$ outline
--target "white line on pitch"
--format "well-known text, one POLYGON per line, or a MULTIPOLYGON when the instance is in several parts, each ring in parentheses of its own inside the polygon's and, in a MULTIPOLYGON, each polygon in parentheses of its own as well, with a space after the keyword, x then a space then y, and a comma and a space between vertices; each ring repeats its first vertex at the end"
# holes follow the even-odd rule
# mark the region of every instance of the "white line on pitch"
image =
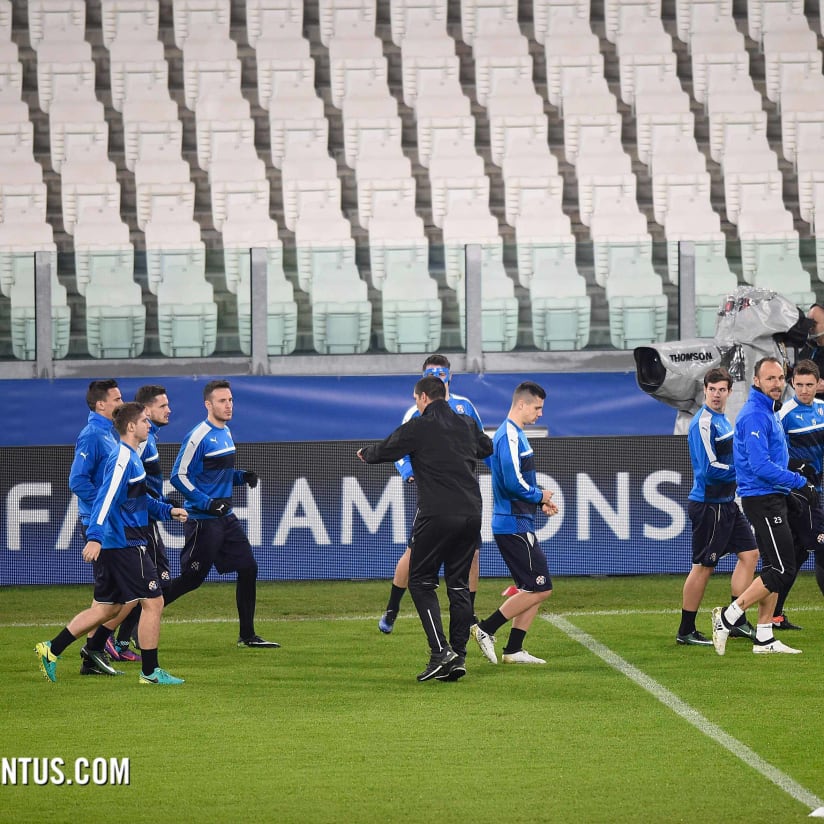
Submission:
POLYGON ((799 802, 809 807, 817 814, 824 806, 824 801, 762 758, 754 751, 727 733, 669 690, 607 647, 560 615, 552 614, 541 614, 542 618, 600 658, 610 666, 640 686, 667 707, 777 786, 799 802))

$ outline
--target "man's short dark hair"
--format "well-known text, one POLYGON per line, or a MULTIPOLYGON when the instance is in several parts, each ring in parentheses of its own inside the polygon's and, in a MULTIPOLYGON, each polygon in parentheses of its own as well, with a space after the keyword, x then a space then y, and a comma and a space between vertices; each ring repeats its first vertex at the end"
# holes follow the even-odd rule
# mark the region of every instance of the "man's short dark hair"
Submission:
POLYGON ((418 396, 425 393, 430 400, 445 399, 446 395, 446 389, 445 385, 439 378, 432 376, 427 376, 418 380, 415 386, 414 391, 415 395, 418 396))
POLYGON ((801 359, 795 365, 793 371, 793 376, 800 375, 811 375, 818 381, 821 377, 819 368, 813 360, 809 359, 801 359))
POLYGON ((773 362, 780 366, 784 369, 782 362, 775 356, 765 356, 757 361, 754 366, 753 375, 758 376, 763 365, 768 362, 773 362))
POLYGON ((107 399, 109 391, 118 387, 116 379, 103 379, 101 380, 95 380, 90 382, 86 395, 86 401, 88 406, 91 411, 96 411, 96 403, 107 399))
POLYGON ((440 366, 448 368, 446 369, 451 369, 451 365, 449 360, 445 355, 439 354, 433 354, 426 358, 423 364, 422 371, 424 371, 431 366, 440 366))
POLYGON ((114 427, 120 435, 126 434, 129 423, 136 423, 145 412, 145 405, 137 402, 126 402, 116 409, 113 414, 113 419, 114 427))
POLYGON ((726 368, 722 367, 715 367, 709 370, 708 370, 703 379, 703 384, 705 388, 710 384, 718 383, 722 381, 726 381, 729 389, 731 390, 733 381, 732 376, 726 368))
POLYGON ((223 379, 216 379, 207 383, 203 391, 203 396, 204 400, 210 400, 212 393, 218 389, 231 389, 230 381, 223 379))
POLYGON ((515 389, 513 393, 513 401, 528 395, 539 398, 543 400, 546 399, 546 391, 538 384, 532 381, 523 381, 515 389))
POLYGON ((135 402, 147 405, 160 395, 166 394, 166 388, 160 385, 144 385, 139 388, 136 393, 134 398, 135 402))

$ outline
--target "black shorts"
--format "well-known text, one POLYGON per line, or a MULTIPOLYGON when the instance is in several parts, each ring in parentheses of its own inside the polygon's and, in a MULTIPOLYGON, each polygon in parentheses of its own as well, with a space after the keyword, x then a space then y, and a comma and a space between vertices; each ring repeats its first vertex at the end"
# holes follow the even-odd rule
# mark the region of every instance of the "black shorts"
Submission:
POLYGON ((824 511, 820 504, 812 508, 804 506, 802 510, 797 512, 788 512, 788 518, 797 548, 810 552, 824 550, 824 511))
POLYGON ((257 565, 248 539, 237 517, 233 513, 221 518, 205 519, 188 519, 184 525, 185 542, 181 554, 181 572, 191 570, 205 576, 212 564, 220 574, 246 569, 257 565))
POLYGON ((158 527, 158 522, 150 519, 147 534, 147 550, 155 565, 159 579, 164 587, 171 581, 171 573, 165 546, 158 527))
POLYGON ((777 493, 760 496, 746 497, 742 498, 742 505, 745 515, 754 528, 758 547, 761 554, 761 578, 766 587, 772 592, 780 592, 788 579, 795 575, 797 569, 795 543, 788 521, 786 495, 777 493))
POLYGON ((689 500, 688 505, 688 513, 692 526, 692 563, 713 568, 717 565, 721 558, 728 554, 736 554, 756 549, 756 543, 752 528, 735 502, 717 503, 706 503, 689 500))
POLYGON ((162 590, 155 566, 145 546, 132 546, 118 549, 102 549, 98 558, 94 563, 94 600, 99 603, 114 604, 123 604, 145 599, 161 597, 162 590))
POLYGON ((549 573, 547 559, 534 533, 502 534, 495 534, 494 537, 501 555, 507 566, 518 589, 531 592, 552 590, 552 581, 549 573))

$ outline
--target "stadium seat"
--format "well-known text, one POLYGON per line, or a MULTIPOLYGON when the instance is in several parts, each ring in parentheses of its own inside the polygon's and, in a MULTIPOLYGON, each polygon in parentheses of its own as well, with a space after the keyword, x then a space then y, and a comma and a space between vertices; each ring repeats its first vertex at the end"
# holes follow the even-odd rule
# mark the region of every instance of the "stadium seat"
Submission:
POLYGON ((732 0, 676 0, 676 19, 677 35, 680 40, 690 46, 692 33, 697 28, 711 28, 723 19, 732 17, 733 4, 732 0))
POLYGON ((577 20, 579 24, 589 25, 591 6, 590 0, 537 0, 533 4, 533 15, 534 39, 539 43, 544 43, 546 36, 569 25, 570 18, 577 20))
POLYGON ((605 34, 608 41, 616 44, 618 35, 627 24, 646 17, 661 18, 660 0, 605 0, 604 7, 605 34))
POLYGON ((359 160, 356 171, 358 210, 358 220, 361 227, 368 229, 372 215, 380 212, 384 204, 395 204, 401 201, 407 202, 414 210, 416 190, 416 185, 409 159, 401 153, 398 147, 398 154, 379 154, 369 153, 359 160))
POLYGON ((679 281, 679 245, 681 241, 691 241, 702 248, 705 258, 711 250, 716 257, 725 258, 726 248, 726 237, 721 228, 720 216, 712 210, 709 195, 695 195, 684 198, 673 199, 667 211, 665 223, 665 231, 667 244, 668 276, 669 282, 677 285, 679 281))
POLYGON ((479 203, 489 206, 490 180, 484 173, 484 160, 478 154, 455 154, 439 154, 430 159, 429 176, 431 193, 432 219, 435 226, 442 227, 446 216, 457 202, 479 203))
POLYGON ((124 103, 122 115, 125 164, 128 170, 134 171, 135 164, 138 159, 151 159, 156 149, 162 146, 161 152, 165 154, 167 145, 173 148, 180 157, 182 149, 182 122, 178 119, 177 104, 170 98, 167 90, 163 90, 162 96, 155 98, 127 99, 124 103))
POLYGON ((354 263, 342 262, 335 264, 327 260, 316 268, 313 274, 311 290, 313 345, 319 354, 361 354, 369 348, 372 308, 367 298, 367 285, 360 278, 354 263))
POLYGON ((540 256, 542 260, 556 260, 560 263, 570 261, 575 268, 576 242, 571 230, 570 218, 560 210, 560 205, 520 215, 516 224, 516 237, 518 272, 518 280, 521 286, 529 288, 534 272, 536 257, 540 256))
POLYGON ((266 175, 265 164, 251 144, 242 142, 230 151, 228 145, 210 162, 209 175, 213 224, 219 232, 225 220, 236 211, 244 212, 253 206, 262 207, 268 211, 270 202, 270 184, 266 175))
POLYGON ((77 290, 82 296, 87 296, 87 289, 94 267, 102 274, 109 270, 120 272, 131 281, 134 271, 134 249, 130 239, 129 226, 121 220, 119 212, 103 208, 85 210, 80 221, 76 224, 74 238, 75 282, 77 290))
POLYGON ((351 225, 342 214, 338 203, 328 200, 308 203, 307 208, 295 221, 295 242, 297 261, 298 286, 304 291, 311 293, 313 280, 316 272, 323 267, 336 270, 347 270, 354 266, 355 258, 355 243, 351 236, 351 225))
POLYGON ((37 51, 44 41, 73 42, 83 41, 85 37, 86 9, 84 0, 28 0, 27 11, 29 41, 33 50, 37 51))
POLYGON ((303 29, 303 3, 298 0, 246 0, 246 22, 247 38, 249 45, 257 50, 260 38, 267 40, 276 39, 280 41, 291 41, 301 38, 303 29))
POLYGON ((167 357, 207 357, 214 353, 217 339, 217 306, 213 299, 213 288, 205 279, 203 269, 198 267, 181 266, 179 259, 164 268, 163 277, 157 288, 158 326, 158 342, 161 353, 167 357))
POLYGON ((667 319, 667 299, 664 294, 660 277, 655 273, 648 258, 635 254, 615 259, 605 288, 609 309, 610 340, 615 349, 629 349, 665 340, 667 319))
MULTIPOLYGON (((12 353, 18 360, 34 360, 36 356, 37 341, 36 330, 36 316, 33 261, 31 276, 18 276, 10 288, 10 324, 12 353)), ((56 359, 66 358, 69 347, 71 312, 67 302, 66 288, 58 282, 56 264, 52 268, 51 286, 52 334, 52 357, 56 359)))
POLYGON ((230 31, 231 0, 173 0, 173 11, 174 43, 182 51, 191 39, 215 41, 228 38, 230 31))
POLYGON ((71 156, 63 162, 61 169, 61 188, 62 214, 64 230, 69 234, 73 234, 74 227, 86 208, 102 208, 120 212, 120 187, 115 166, 97 146, 73 149, 71 156))
POLYGON ((110 82, 113 108, 118 112, 122 111, 124 101, 128 98, 138 98, 142 96, 144 87, 161 86, 168 86, 168 65, 165 60, 163 44, 158 40, 129 40, 117 39, 110 46, 110 82))
POLYGON ((306 205, 330 203, 339 211, 341 200, 341 184, 337 174, 337 163, 326 152, 326 146, 306 145, 299 152, 297 147, 284 159, 282 167, 282 189, 285 226, 294 232, 296 223, 306 205))
MULTIPOLYGON (((503 261, 496 256, 483 259, 481 265, 481 336, 483 350, 489 352, 506 352, 515 348, 517 341, 518 319, 518 301, 514 294, 514 284, 505 272, 503 261)), ((456 291, 459 315, 462 346, 466 346, 466 326, 465 291, 464 284, 460 283, 456 291)))
POLYGON ((150 160, 138 160, 134 165, 136 215, 138 227, 144 231, 148 222, 152 220, 153 213, 156 208, 170 207, 193 218, 195 197, 195 184, 190 180, 190 166, 172 147, 165 158, 160 152, 155 152, 150 160))
POLYGON ((774 195, 765 195, 749 196, 743 204, 738 219, 738 235, 741 243, 742 277, 746 282, 751 283, 759 267, 758 258, 773 253, 788 259, 798 256, 799 242, 798 232, 794 229, 792 213, 785 208, 782 200, 774 195))
POLYGON ((309 54, 309 42, 303 39, 296 41, 290 41, 289 49, 283 57, 280 49, 274 55, 260 54, 256 55, 258 102, 262 108, 269 110, 272 100, 281 97, 305 96, 305 89, 314 92, 315 80, 315 63, 309 54), (305 87, 304 91, 300 91, 298 87, 305 87))
POLYGON ((103 156, 108 151, 109 135, 109 126, 105 118, 103 104, 96 100, 82 101, 73 100, 64 102, 52 102, 49 116, 50 156, 52 169, 60 174, 64 161, 74 149, 98 149, 103 156))
POLYGON ((198 166, 205 171, 209 171, 209 165, 213 157, 219 154, 220 146, 225 145, 232 147, 240 142, 255 146, 255 129, 248 100, 237 94, 233 94, 231 90, 226 97, 213 92, 201 97, 197 102, 196 113, 196 134, 198 166))
POLYGON ((613 259, 630 258, 651 259, 652 245, 651 236, 647 230, 647 220, 645 215, 640 212, 633 198, 623 197, 615 197, 602 202, 602 207, 593 214, 590 230, 593 247, 595 281, 601 286, 605 286, 613 271, 613 259))
POLYGON ((485 22, 501 20, 518 23, 518 8, 516 0, 461 0, 460 8, 461 36, 462 40, 469 45, 473 45, 475 34, 481 29, 485 22))
POLYGON ((250 276, 250 249, 255 248, 265 249, 267 254, 267 266, 272 268, 274 274, 283 274, 283 248, 279 236, 277 224, 269 215, 268 211, 263 205, 255 205, 241 213, 235 213, 224 222, 221 235, 224 259, 224 271, 227 290, 231 293, 237 293, 238 283, 244 276, 247 280, 250 276))
MULTIPOLYGON (((287 280, 283 271, 281 250, 271 245, 267 250, 267 352, 269 356, 289 355, 295 350, 297 338, 297 305, 294 299, 293 285, 287 280)), ((247 355, 251 355, 251 273, 249 264, 243 264, 240 270, 240 277, 237 283, 237 309, 239 342, 241 351, 247 355)), ((248 260, 248 254, 243 256, 248 260)))
POLYGON ((56 272, 57 264, 57 248, 53 238, 53 230, 51 225, 35 212, 20 209, 0 222, 0 291, 3 295, 10 296, 12 286, 18 278, 34 280, 35 252, 46 253, 49 257, 52 270, 56 272))
POLYGON ((415 212, 414 205, 399 197, 395 202, 385 205, 369 219, 369 252, 371 281, 374 288, 381 290, 386 274, 386 260, 397 254, 403 262, 414 261, 428 266, 429 243, 424 230, 423 220, 415 212))
POLYGON ((408 38, 430 37, 438 33, 446 33, 447 11, 447 4, 445 0, 390 0, 391 39, 395 45, 401 47, 408 38))
POLYGON ((587 294, 586 281, 577 271, 574 258, 574 246, 534 247, 532 265, 534 273, 529 286, 533 340, 535 346, 541 350, 580 350, 588 344, 590 335, 591 301, 587 294))
POLYGON ((435 351, 439 348, 441 341, 442 306, 438 294, 437 282, 430 276, 426 263, 414 259, 404 262, 389 257, 386 270, 386 276, 382 286, 382 321, 385 350, 394 353, 415 353, 435 351))
POLYGON ((104 47, 111 49, 113 43, 120 38, 131 40, 157 40, 159 32, 159 0, 101 0, 101 23, 104 47))
POLYGON ((503 161, 503 169, 505 212, 506 222, 511 226, 516 226, 527 200, 535 197, 561 205, 563 192, 563 178, 559 175, 557 160, 550 152, 546 142, 542 141, 519 142, 503 161))
POLYGON ((189 217, 186 211, 177 211, 167 205, 153 211, 153 219, 146 224, 145 233, 148 287, 153 294, 158 294, 158 289, 165 276, 166 271, 191 272, 195 282, 205 273, 205 245, 201 239, 200 225, 189 217))
POLYGON ((693 81, 693 96, 700 103, 706 103, 706 97, 710 85, 715 88, 719 81, 723 84, 730 81, 734 83, 739 77, 749 77, 750 63, 743 35, 737 29, 732 17, 724 17, 715 23, 714 28, 695 33, 691 40, 691 61, 693 81))
POLYGON ((738 286, 738 281, 723 253, 719 253, 716 243, 695 243, 695 277, 696 331, 698 337, 711 338, 715 336, 716 324, 720 309, 727 295, 734 294, 738 286))
POLYGON ((328 48, 332 37, 345 30, 351 33, 357 31, 367 35, 374 35, 376 20, 376 0, 319 0, 318 11, 321 43, 328 48))
POLYGON ((498 232, 498 222, 485 203, 475 202, 461 202, 445 216, 443 224, 443 233, 446 285, 452 289, 459 289, 465 273, 465 247, 469 244, 477 244, 481 246, 483 264, 491 264, 496 261, 503 261, 503 247, 502 240, 498 232))
POLYGON ((241 63, 237 56, 237 44, 228 38, 217 40, 204 40, 189 38, 183 50, 184 94, 185 106, 195 112, 199 98, 214 90, 219 90, 220 94, 225 94, 229 88, 235 90, 241 96, 241 63))
POLYGON ((77 42, 51 41, 44 41, 40 43, 37 59, 37 86, 39 107, 44 112, 49 112, 53 100, 93 99, 95 87, 95 69, 90 44, 83 39, 77 42))
POLYGON ((762 99, 760 93, 754 88, 752 78, 746 76, 721 86, 714 86, 707 94, 706 108, 709 120, 710 138, 710 155, 717 163, 723 163, 726 141, 754 133, 766 135, 767 129, 767 114, 762 107, 762 99))

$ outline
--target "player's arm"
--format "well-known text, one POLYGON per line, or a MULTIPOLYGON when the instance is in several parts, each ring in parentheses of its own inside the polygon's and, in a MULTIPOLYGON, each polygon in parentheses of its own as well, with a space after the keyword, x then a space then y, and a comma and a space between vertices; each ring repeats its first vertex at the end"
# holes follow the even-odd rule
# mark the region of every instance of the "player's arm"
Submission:
POLYGON ((703 463, 705 478, 711 483, 729 483, 735 481, 735 470, 733 465, 720 461, 717 454, 716 433, 710 422, 698 426, 691 430, 689 437, 692 441, 691 446, 691 453, 703 463), (695 438, 699 439, 699 443, 694 443, 695 438))
POLYGON ((756 477, 777 489, 789 490, 803 487, 807 485, 806 479, 800 474, 779 466, 771 459, 766 442, 766 432, 762 428, 757 420, 753 420, 748 427, 744 438, 750 469, 756 477))
POLYGON ((415 434, 418 419, 412 419, 399 427, 380 443, 367 446, 358 450, 358 457, 366 463, 382 463, 393 462, 412 453, 415 447, 415 434))
POLYGON ((508 496, 531 503, 540 503, 551 498, 551 493, 545 493, 539 488, 529 483, 521 473, 519 453, 519 438, 514 435, 509 437, 502 438, 498 441, 495 458, 499 472, 499 478, 508 496))
MULTIPOLYGON (((405 455, 395 461, 395 467, 405 483, 409 483, 414 481, 414 473, 409 455, 405 455)), ((419 415, 416 405, 412 405, 406 412, 402 420, 402 424, 407 422, 413 418, 419 415)))
POLYGON ((170 482, 183 496, 186 501, 191 507, 205 512, 209 510, 210 497, 197 487, 195 480, 202 467, 203 441, 191 435, 181 446, 170 477, 170 482))
POLYGON ((78 438, 76 445, 74 456, 69 475, 69 488, 79 499, 90 505, 94 502, 98 491, 91 479, 91 475, 96 465, 98 458, 95 440, 87 434, 78 438))
POLYGON ((89 524, 86 530, 87 541, 82 554, 85 561, 95 561, 99 555, 107 523, 117 509, 125 499, 128 476, 128 456, 115 449, 107 460, 103 478, 103 482, 97 494, 90 516, 89 524))

